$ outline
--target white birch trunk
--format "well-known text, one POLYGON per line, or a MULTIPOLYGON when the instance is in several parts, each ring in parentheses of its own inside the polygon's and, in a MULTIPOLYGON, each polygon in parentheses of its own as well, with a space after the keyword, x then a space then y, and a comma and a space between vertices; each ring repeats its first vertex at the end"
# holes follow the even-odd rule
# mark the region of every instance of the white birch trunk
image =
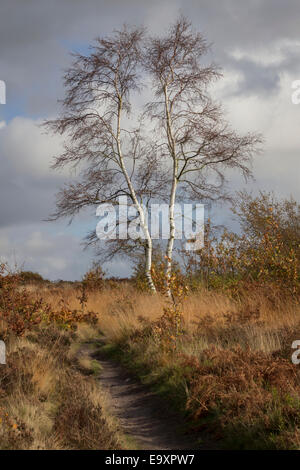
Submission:
POLYGON ((145 214, 142 206, 139 202, 125 165, 122 152, 120 138, 120 125, 121 121, 122 101, 119 97, 118 119, 117 128, 117 145, 120 164, 121 168, 126 180, 130 194, 134 203, 135 204, 140 216, 140 224, 143 231, 145 235, 146 241, 145 269, 145 276, 147 280, 151 292, 156 293, 156 289, 153 281, 151 272, 152 262, 152 240, 149 231, 147 223, 145 218, 145 214))
POLYGON ((170 298, 172 295, 170 287, 170 281, 172 266, 172 259, 174 243, 175 235, 175 228, 174 209, 176 198, 177 183, 178 163, 176 156, 176 150, 174 136, 173 138, 171 111, 168 96, 167 90, 167 86, 164 86, 165 108, 166 112, 167 130, 168 145, 173 161, 172 185, 171 188, 169 206, 169 238, 167 243, 166 256, 166 269, 165 271, 167 287, 167 294, 170 298))
POLYGON ((173 175, 172 187, 171 190, 169 206, 169 223, 170 233, 169 238, 167 243, 166 256, 166 270, 167 292, 168 296, 171 296, 171 293, 169 285, 172 267, 172 260, 173 250, 175 235, 175 228, 174 209, 176 196, 177 182, 176 176, 173 175))

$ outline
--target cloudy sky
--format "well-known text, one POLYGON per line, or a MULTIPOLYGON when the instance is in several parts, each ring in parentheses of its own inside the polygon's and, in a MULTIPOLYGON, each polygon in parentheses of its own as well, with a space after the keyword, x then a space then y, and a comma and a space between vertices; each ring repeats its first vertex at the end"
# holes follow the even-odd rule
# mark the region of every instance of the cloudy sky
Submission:
MULTIPOLYGON (((49 170, 52 156, 59 152, 61 141, 56 137, 45 135, 38 125, 43 119, 56 116, 58 110, 57 99, 63 97, 62 78, 63 71, 70 63, 70 50, 84 52, 95 37, 107 34, 124 23, 146 26, 151 32, 162 33, 180 12, 192 20, 194 26, 204 34, 212 46, 211 59, 222 67, 224 76, 215 89, 216 97, 222 101, 228 114, 228 119, 238 131, 260 131, 265 137, 264 152, 254 160, 255 181, 248 188, 273 190, 280 196, 293 196, 299 201, 300 139, 300 106, 291 103, 292 82, 300 79, 300 0, 181 0, 105 0, 2 0, 0 6, 0 80, 5 81, 7 88, 6 105, 0 104, 0 252, 1 258, 36 271, 51 279, 79 279, 90 263, 94 254, 82 251, 81 240, 88 228, 97 224, 96 218, 81 218, 69 225, 66 221, 50 223, 42 221, 53 211, 55 194, 68 176, 49 170)), ((106 268, 111 274, 124 275, 128 273, 127 264, 118 260, 106 268)), ((243 187, 243 179, 234 181, 234 187, 243 187)))

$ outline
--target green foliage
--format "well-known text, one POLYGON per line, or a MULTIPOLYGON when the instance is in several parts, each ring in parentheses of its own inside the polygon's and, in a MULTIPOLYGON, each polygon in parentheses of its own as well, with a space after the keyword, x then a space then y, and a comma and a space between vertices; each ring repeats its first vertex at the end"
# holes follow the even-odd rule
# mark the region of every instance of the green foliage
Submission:
POLYGON ((187 260, 187 272, 190 278, 191 285, 195 287, 199 282, 210 288, 227 289, 233 291, 244 288, 246 283, 262 286, 273 284, 279 288, 287 290, 294 295, 299 295, 300 291, 299 287, 300 269, 299 271, 300 251, 300 207, 294 200, 288 200, 277 202, 272 195, 262 193, 257 198, 245 193, 240 193, 233 210, 240 222, 242 233, 238 234, 224 230, 219 237, 213 230, 209 222, 206 227, 205 246, 195 254, 185 253, 187 260))
POLYGON ((19 274, 21 279, 24 284, 29 283, 41 283, 46 282, 45 280, 39 273, 30 271, 21 271, 19 274))
POLYGON ((96 262, 94 262, 91 268, 87 271, 83 277, 82 282, 82 284, 86 290, 91 291, 96 290, 100 290, 103 288, 104 282, 104 278, 105 274, 101 266, 96 262))
MULTIPOLYGON (((65 329, 76 329, 77 323, 86 322, 94 324, 97 320, 96 314, 92 312, 85 312, 83 308, 80 310, 70 308, 67 301, 63 299, 60 300, 58 309, 52 308, 42 297, 36 298, 23 284, 21 274, 10 272, 6 264, 0 265, 0 337, 6 339, 12 336, 23 336, 26 332, 35 328, 39 325, 43 326, 53 324, 65 329)), ((86 302, 86 296, 83 301, 86 302)))

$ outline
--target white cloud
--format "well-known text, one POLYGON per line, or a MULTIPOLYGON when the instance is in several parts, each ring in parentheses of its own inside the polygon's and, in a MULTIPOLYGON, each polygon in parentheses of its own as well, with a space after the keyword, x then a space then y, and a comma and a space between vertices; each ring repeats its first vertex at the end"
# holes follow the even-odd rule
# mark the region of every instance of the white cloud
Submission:
POLYGON ((2 203, 0 207, 0 226, 19 224, 24 221, 40 221, 45 219, 53 212, 55 201, 55 195, 64 182, 68 181, 70 174, 69 170, 58 172, 51 170, 50 166, 53 162, 53 156, 60 154, 62 150, 62 141, 59 137, 46 134, 39 126, 40 122, 29 118, 16 117, 1 129, 0 152, 1 171, 0 176, 0 196, 2 203))
POLYGON ((39 178, 48 177, 50 173, 49 169, 53 156, 60 153, 61 149, 61 140, 56 136, 46 135, 39 126, 42 123, 29 118, 19 117, 15 117, 9 124, 4 127, 1 138, 0 150, 2 159, 5 158, 8 160, 8 164, 14 169, 14 171, 23 175, 30 175, 32 179, 35 177, 39 178))
POLYGON ((1 261, 6 261, 12 268, 16 265, 19 268, 40 272, 44 277, 54 280, 60 278, 65 279, 80 279, 82 275, 88 268, 91 263, 92 253, 84 252, 80 243, 82 237, 72 234, 70 228, 64 231, 60 230, 62 234, 50 233, 47 231, 47 227, 36 224, 32 225, 24 225, 20 228, 4 228, 0 229, 0 241, 1 261))
POLYGON ((49 239, 45 239, 40 231, 34 231, 26 241, 24 244, 25 249, 28 249, 32 252, 36 254, 36 255, 45 253, 47 251, 52 248, 53 249, 55 244, 54 240, 50 241, 49 239))
POLYGON ((246 50, 239 47, 235 47, 229 52, 229 56, 233 57, 236 60, 249 60, 255 63, 264 67, 271 66, 279 65, 286 60, 287 55, 290 54, 298 53, 300 46, 300 40, 291 40, 284 38, 280 39, 280 40, 264 44, 260 47, 250 48, 246 49, 246 50))
MULTIPOLYGON (((278 93, 274 94, 257 95, 253 94, 247 96, 236 95, 230 96, 227 92, 226 86, 218 91, 220 97, 223 93, 225 106, 228 113, 228 118, 234 129, 242 133, 251 132, 261 132, 264 138, 263 153, 254 159, 254 175, 257 181, 254 186, 260 189, 273 190, 281 196, 288 197, 292 194, 296 199, 300 197, 299 179, 300 169, 300 107, 291 103, 291 84, 294 78, 290 73, 281 73, 278 93)), ((241 186, 244 181, 240 180, 241 186)))

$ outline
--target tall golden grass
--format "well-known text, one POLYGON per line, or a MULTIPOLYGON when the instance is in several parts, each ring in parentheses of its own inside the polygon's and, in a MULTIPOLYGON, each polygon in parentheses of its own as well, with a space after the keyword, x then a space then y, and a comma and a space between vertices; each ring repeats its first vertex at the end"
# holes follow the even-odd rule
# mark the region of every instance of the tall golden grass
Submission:
MULTIPOLYGON (((151 384, 168 397, 168 404, 172 403, 187 413, 192 432, 204 429, 212 435, 212 439, 229 448, 287 449, 300 447, 300 376, 297 366, 291 363, 291 344, 296 339, 300 339, 299 303, 294 296, 288 295, 270 284, 254 288, 250 285, 234 297, 227 291, 202 288, 188 294, 182 304, 182 327, 179 331, 175 349, 165 342, 169 325, 161 320, 170 301, 162 294, 153 295, 137 290, 131 282, 112 287, 103 285, 100 290, 87 290, 84 303, 82 303, 82 292, 78 284, 40 286, 30 285, 25 287, 33 300, 42 297, 50 310, 59 311, 62 298, 67 311, 96 312, 96 322, 90 324, 80 323, 76 333, 77 343, 69 338, 68 355, 77 356, 77 369, 83 371, 88 367, 88 359, 82 353, 78 359, 78 343, 102 336, 116 354, 144 380, 151 384)), ((41 341, 36 347, 34 342, 26 345, 27 354, 35 350, 35 358, 25 372, 19 372, 20 382, 16 389, 20 395, 24 376, 30 375, 30 385, 35 391, 33 396, 43 396, 48 407, 44 412, 36 409, 26 394, 25 414, 6 405, 13 416, 21 416, 24 429, 23 446, 30 448, 37 445, 43 448, 95 448, 94 436, 98 431, 89 422, 96 415, 106 427, 101 404, 95 409, 93 404, 98 391, 88 392, 83 401, 79 398, 82 388, 92 386, 81 383, 78 389, 69 390, 69 381, 61 378, 60 394, 61 400, 58 414, 51 409, 53 390, 57 390, 56 372, 60 366, 48 350, 41 349, 41 341), (79 429, 82 423, 76 421, 73 434, 67 433, 74 415, 78 411, 87 427, 86 437, 80 441, 79 429), (30 423, 34 423, 34 442, 27 441, 30 423), (72 408, 67 398, 71 394, 77 397, 76 410, 72 408), (55 430, 53 441, 49 440, 49 429, 55 430)), ((111 446, 116 442, 108 427, 104 445, 111 446)), ((65 367, 62 377, 69 377, 69 366, 65 367)), ((20 350, 20 343, 29 341, 26 337, 21 339, 16 351, 20 350)), ((61 336, 76 334, 67 330, 61 336)), ((48 325, 45 331, 51 333, 48 325)))
MULTIPOLYGON (((233 323, 239 323, 241 328, 240 335, 237 339, 232 332, 232 344, 241 344, 248 345, 251 349, 266 352, 272 352, 287 345, 282 343, 285 329, 291 329, 298 324, 300 316, 300 305, 292 299, 282 298, 277 291, 269 292, 266 296, 266 290, 246 292, 242 300, 236 300, 222 292, 203 289, 197 292, 190 293, 183 304, 183 315, 185 330, 191 333, 201 330, 202 334, 211 329, 225 329, 233 323)), ((114 341, 123 336, 125 332, 137 330, 142 328, 141 317, 150 321, 156 321, 161 315, 167 299, 162 295, 153 295, 136 290, 132 284, 123 283, 117 288, 90 292, 87 299, 86 310, 96 312, 100 329, 109 341, 114 341)), ((38 288, 30 285, 31 292, 41 295, 53 308, 58 308, 61 297, 66 299, 71 309, 80 309, 80 303, 77 290, 71 287, 61 288, 38 288)), ((221 339, 216 336, 214 340, 215 345, 221 344, 221 339)))
MULTIPOLYGON (((104 288, 99 292, 89 292, 86 308, 97 312, 99 330, 121 360, 144 380, 168 397, 168 402, 188 413, 192 432, 203 430, 222 446, 235 449, 292 449, 300 447, 300 374, 297 366, 291 363, 292 342, 300 337, 299 304, 295 298, 269 285, 264 288, 248 289, 235 298, 223 291, 201 289, 188 295, 182 305, 182 327, 176 340, 176 349, 167 347, 172 343, 165 343, 168 325, 162 322, 163 313, 169 302, 163 295, 152 295, 135 290, 134 285, 122 283, 117 289, 104 288)), ((54 306, 60 296, 65 296, 72 308, 79 308, 78 291, 69 287, 59 291, 44 290, 43 296, 54 306)))

